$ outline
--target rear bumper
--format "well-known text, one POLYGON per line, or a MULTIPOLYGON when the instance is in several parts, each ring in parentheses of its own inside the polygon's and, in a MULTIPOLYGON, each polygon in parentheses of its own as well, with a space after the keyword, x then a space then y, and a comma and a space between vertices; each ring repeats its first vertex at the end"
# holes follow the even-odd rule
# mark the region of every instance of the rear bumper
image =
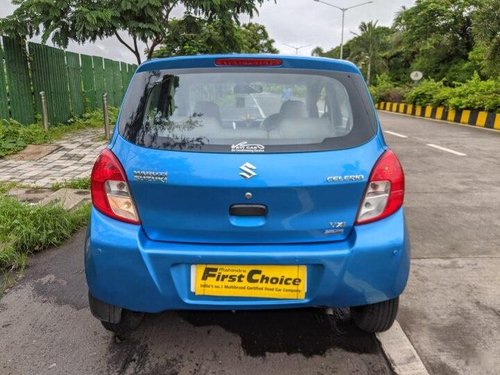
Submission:
POLYGON ((96 298, 107 303, 135 311, 154 312, 176 309, 258 309, 314 306, 321 307, 345 307, 375 303, 394 298, 403 293, 409 273, 410 247, 402 209, 382 221, 355 227, 346 241, 327 243, 271 245, 238 245, 188 244, 149 241, 139 226, 124 223, 108 218, 93 208, 85 248, 85 270, 90 293, 96 298), (306 265, 308 269, 308 284, 306 298, 302 300, 285 300, 196 296, 190 289, 190 269, 192 264, 243 264, 306 265))

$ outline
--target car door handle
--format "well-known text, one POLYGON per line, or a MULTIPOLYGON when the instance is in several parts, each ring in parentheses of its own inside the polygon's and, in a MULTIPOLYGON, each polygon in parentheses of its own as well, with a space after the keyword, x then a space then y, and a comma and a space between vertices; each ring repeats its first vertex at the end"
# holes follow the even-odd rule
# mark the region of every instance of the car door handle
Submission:
POLYGON ((230 206, 229 213, 231 216, 267 216, 267 208, 265 205, 257 204, 235 204, 230 206))

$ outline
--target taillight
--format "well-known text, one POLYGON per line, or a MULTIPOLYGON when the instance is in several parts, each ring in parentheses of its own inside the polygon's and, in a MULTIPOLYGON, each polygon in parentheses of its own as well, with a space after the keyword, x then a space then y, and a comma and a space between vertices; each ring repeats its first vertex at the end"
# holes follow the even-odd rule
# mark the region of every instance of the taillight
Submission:
POLYGON ((400 163, 396 156, 391 150, 387 150, 379 159, 376 163, 372 171, 364 197, 357 216, 356 224, 363 224, 382 219, 396 212, 402 206, 404 198, 404 173, 400 163))
POLYGON ((127 181, 126 176, 120 163, 116 157, 109 149, 105 149, 99 156, 94 165, 91 176, 91 193, 93 206, 104 214, 112 218, 129 223, 138 224, 140 223, 127 181))

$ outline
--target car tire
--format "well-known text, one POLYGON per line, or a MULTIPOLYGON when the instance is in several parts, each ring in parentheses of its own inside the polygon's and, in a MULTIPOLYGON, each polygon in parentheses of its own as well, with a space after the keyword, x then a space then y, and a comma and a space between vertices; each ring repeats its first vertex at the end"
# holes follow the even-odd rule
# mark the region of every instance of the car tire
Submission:
POLYGON ((398 310, 399 302, 399 297, 379 303, 354 307, 351 308, 351 316, 355 324, 362 330, 366 332, 372 333, 385 331, 389 329, 395 321, 398 310))
POLYGON ((119 336, 124 337, 128 336, 132 331, 139 327, 144 317, 144 313, 134 312, 129 310, 123 309, 121 313, 121 320, 117 323, 112 323, 104 321, 101 321, 101 323, 105 329, 114 333, 119 336))

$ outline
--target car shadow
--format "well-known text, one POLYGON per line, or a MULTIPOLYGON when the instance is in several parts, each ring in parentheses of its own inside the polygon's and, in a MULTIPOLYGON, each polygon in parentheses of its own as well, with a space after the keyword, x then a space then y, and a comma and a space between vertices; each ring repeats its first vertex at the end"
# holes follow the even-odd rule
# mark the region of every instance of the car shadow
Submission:
MULTIPOLYGON (((275 362, 292 355, 299 355, 306 359, 304 363, 312 367, 331 366, 326 373, 334 373, 338 370, 361 368, 363 373, 383 374, 390 373, 375 335, 366 333, 358 329, 351 320, 347 309, 335 309, 332 314, 326 314, 324 309, 286 309, 284 310, 233 311, 187 311, 167 312, 159 314, 147 314, 141 326, 127 337, 110 336, 107 360, 109 373, 177 374, 189 370, 194 374, 209 373, 208 369, 217 373, 228 368, 241 368, 243 373, 256 373, 252 366, 270 362, 267 366, 277 366, 275 362), (349 366, 344 369, 343 361, 351 361, 349 366)), ((288 363, 280 367, 278 373, 302 373, 288 363)))
POLYGON ((176 313, 185 321, 196 327, 218 326, 229 332, 238 335, 241 339, 241 345, 246 354, 250 356, 263 356, 267 353, 274 353, 301 354, 307 357, 324 354, 327 350, 336 348, 355 353, 376 353, 379 349, 378 342, 373 334, 368 334, 358 329, 351 320, 347 309, 334 309, 331 314, 326 314, 324 309, 288 309, 284 310, 230 311, 181 311, 176 313))

